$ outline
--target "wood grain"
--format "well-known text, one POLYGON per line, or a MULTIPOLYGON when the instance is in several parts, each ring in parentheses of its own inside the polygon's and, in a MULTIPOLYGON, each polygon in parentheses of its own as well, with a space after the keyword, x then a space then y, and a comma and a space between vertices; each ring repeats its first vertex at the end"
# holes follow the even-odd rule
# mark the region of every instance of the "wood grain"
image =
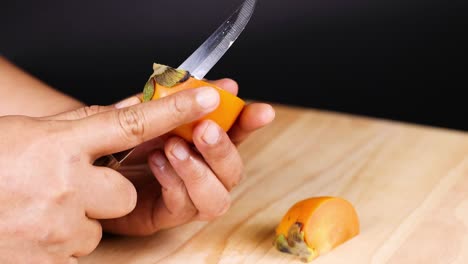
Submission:
POLYGON ((246 165, 246 179, 233 192, 233 205, 226 215, 211 223, 193 223, 143 238, 115 237, 104 239, 93 254, 80 260, 80 263, 146 264, 165 263, 302 263, 295 258, 276 251, 272 246, 275 228, 283 215, 292 204, 302 199, 313 196, 330 195, 340 196, 347 199, 355 205, 361 220, 361 234, 326 255, 320 257, 312 262, 318 264, 333 263, 442 263, 468 263, 468 133, 342 114, 279 105, 275 105, 277 117, 273 124, 261 130, 239 147, 246 165))

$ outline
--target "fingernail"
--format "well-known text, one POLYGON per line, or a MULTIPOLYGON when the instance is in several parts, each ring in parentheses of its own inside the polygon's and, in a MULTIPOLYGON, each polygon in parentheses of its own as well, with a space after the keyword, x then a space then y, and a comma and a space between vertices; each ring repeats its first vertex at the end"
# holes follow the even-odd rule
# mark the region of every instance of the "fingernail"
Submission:
POLYGON ((189 155, 188 150, 184 147, 182 142, 178 142, 173 148, 171 152, 176 158, 180 160, 184 160, 188 159, 189 155))
POLYGON ((161 152, 157 151, 159 152, 154 153, 152 159, 153 163, 157 166, 161 168, 165 166, 167 162, 166 158, 164 156, 161 152))
POLYGON ((134 96, 129 98, 128 98, 120 102, 115 105, 115 108, 120 109, 128 107, 141 103, 140 99, 138 97, 134 96))
POLYGON ((212 123, 208 123, 207 127, 206 127, 203 135, 202 138, 205 142, 205 143, 209 145, 213 145, 217 143, 219 139, 220 136, 218 128, 213 124, 212 123))
POLYGON ((206 109, 211 109, 217 106, 219 101, 219 95, 217 91, 216 92, 214 88, 204 87, 206 88, 201 88, 199 89, 197 94, 196 95, 196 100, 200 106, 206 109))

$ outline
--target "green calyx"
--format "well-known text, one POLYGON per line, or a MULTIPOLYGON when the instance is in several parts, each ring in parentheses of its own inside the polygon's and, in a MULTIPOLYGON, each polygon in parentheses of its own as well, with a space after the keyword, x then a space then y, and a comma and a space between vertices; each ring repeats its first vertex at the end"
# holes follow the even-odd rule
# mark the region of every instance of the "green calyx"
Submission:
POLYGON ((151 101, 154 95, 155 91, 155 86, 153 82, 153 81, 152 77, 145 85, 143 92, 143 102, 146 102, 151 101))
POLYGON ((309 262, 317 257, 317 253, 312 249, 308 246, 305 240, 303 231, 301 231, 302 227, 302 223, 295 223, 289 228, 287 237, 282 234, 277 236, 274 242, 276 249, 284 253, 291 254, 297 256, 304 262, 309 262))
POLYGON ((155 92, 155 88, 156 84, 169 88, 173 87, 180 83, 182 83, 189 79, 191 76, 189 72, 184 70, 177 69, 164 65, 153 63, 153 69, 154 71, 145 85, 143 93, 143 102, 151 101, 153 97, 155 92))

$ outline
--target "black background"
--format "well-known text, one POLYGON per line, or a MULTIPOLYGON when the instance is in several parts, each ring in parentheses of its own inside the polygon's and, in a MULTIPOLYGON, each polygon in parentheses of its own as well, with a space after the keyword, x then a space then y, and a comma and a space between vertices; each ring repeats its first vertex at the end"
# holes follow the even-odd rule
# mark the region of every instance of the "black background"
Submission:
MULTIPOLYGON (((314 0, 259 0, 256 12, 243 34, 206 78, 213 79, 224 77, 234 78, 241 86, 240 96, 244 98, 330 110, 464 130, 468 130, 466 99, 464 91, 467 87, 467 0, 314 0)), ((23 68, 53 86, 89 104, 107 104, 141 91, 154 62, 177 66, 211 34, 239 4, 238 0, 161 1, 155 0, 131 1, 117 0, 89 1, 68 1, 47 0, 43 1, 0 1, 0 52, 23 68)))

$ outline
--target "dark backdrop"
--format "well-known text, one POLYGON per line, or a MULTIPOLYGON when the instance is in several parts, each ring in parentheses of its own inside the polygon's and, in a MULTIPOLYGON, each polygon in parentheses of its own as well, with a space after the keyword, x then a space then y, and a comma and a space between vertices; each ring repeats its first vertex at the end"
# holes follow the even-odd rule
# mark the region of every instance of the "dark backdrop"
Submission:
MULTIPOLYGON (((232 77, 241 84, 240 97, 352 113, 464 130, 468 130, 466 98, 463 91, 468 87, 467 74, 467 5, 465 0, 260 0, 256 13, 243 34, 222 60, 206 78, 232 77)), ((41 1, 3 1, 0 5, 0 52, 41 79, 89 104, 106 104, 140 91, 150 73, 153 61, 177 67, 239 4, 240 0, 188 0, 170 1, 148 0, 137 1, 111 0, 92 1, 88 0, 74 1, 45 0, 41 1)))

